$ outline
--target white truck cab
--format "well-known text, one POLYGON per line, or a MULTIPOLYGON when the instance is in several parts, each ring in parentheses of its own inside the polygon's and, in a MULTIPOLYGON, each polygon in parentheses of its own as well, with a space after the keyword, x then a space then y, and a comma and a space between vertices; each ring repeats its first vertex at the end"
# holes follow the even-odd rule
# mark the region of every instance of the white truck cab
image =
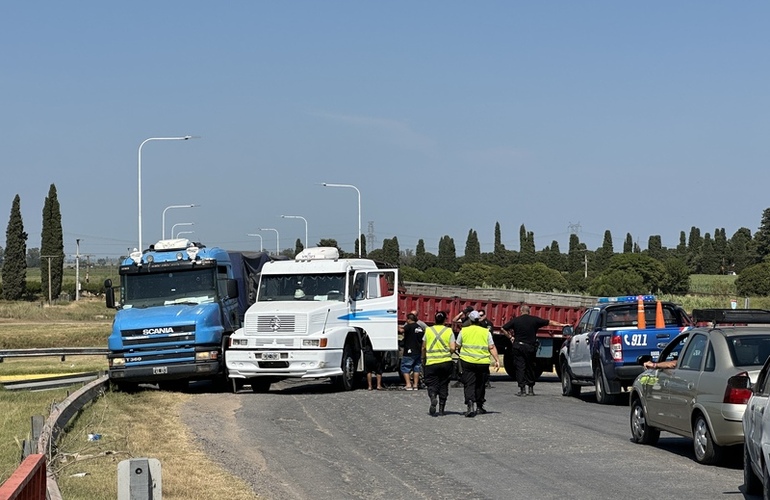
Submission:
POLYGON ((348 259, 340 258, 337 248, 317 247, 305 249, 292 260, 267 262, 262 268, 256 300, 245 313, 244 326, 230 337, 230 346, 225 355, 228 376, 232 379, 234 392, 248 382, 254 392, 266 392, 272 383, 285 378, 331 378, 340 389, 352 391, 359 377, 363 375, 363 349, 368 345, 375 351, 398 351, 397 295, 398 269, 380 269, 373 260, 356 258, 348 259))

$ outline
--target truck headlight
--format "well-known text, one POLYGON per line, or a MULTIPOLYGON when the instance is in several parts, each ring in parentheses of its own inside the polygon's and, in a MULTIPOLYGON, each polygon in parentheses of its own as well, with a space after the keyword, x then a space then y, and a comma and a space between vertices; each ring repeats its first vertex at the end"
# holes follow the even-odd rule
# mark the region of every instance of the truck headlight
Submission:
POLYGON ((248 340, 244 338, 243 339, 239 338, 231 338, 231 346, 247 346, 248 342, 248 340))
POLYGON ((217 355, 217 351, 204 351, 202 352, 196 352, 196 361, 216 360, 218 356, 217 355))
POLYGON ((328 338, 323 338, 319 339, 302 339, 302 347, 320 347, 322 348, 327 346, 328 338))
POLYGON ((115 367, 121 367, 125 366, 125 358, 112 358, 108 361, 110 361, 110 366, 115 367))

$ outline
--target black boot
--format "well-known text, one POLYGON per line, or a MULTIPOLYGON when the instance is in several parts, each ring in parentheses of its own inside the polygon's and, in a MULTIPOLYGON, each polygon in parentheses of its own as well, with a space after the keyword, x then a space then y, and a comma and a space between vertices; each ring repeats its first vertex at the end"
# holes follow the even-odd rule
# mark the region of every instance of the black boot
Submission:
POLYGON ((472 418, 476 416, 476 412, 474 408, 474 403, 468 403, 467 406, 467 410, 464 414, 465 417, 472 418))
POLYGON ((487 411, 484 407, 483 404, 478 404, 477 407, 477 414, 481 414, 482 415, 487 413, 487 411))
POLYGON ((430 400, 429 414, 432 416, 436 416, 436 411, 437 399, 436 395, 431 395, 430 400))
POLYGON ((524 387, 520 387, 519 392, 515 395, 520 397, 522 396, 526 396, 527 394, 524 387))
POLYGON ((439 403, 438 414, 440 416, 445 416, 445 406, 446 402, 444 401, 443 401, 439 403))
POLYGON ((530 396, 534 396, 536 395, 534 391, 533 386, 529 386, 527 395, 530 396))

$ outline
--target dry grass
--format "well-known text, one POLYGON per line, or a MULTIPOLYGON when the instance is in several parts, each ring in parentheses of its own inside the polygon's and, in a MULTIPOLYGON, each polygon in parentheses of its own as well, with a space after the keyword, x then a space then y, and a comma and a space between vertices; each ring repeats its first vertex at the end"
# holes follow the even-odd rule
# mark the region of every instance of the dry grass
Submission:
POLYGON ((195 446, 193 438, 179 419, 180 407, 193 396, 180 393, 146 390, 135 394, 110 392, 92 404, 77 420, 59 444, 59 459, 54 466, 59 478, 58 483, 65 499, 113 499, 117 497, 117 468, 120 461, 137 457, 156 458, 161 462, 163 499, 214 499, 253 500, 258 498, 246 483, 223 470, 195 446), (99 441, 87 441, 89 432, 103 435, 99 441))

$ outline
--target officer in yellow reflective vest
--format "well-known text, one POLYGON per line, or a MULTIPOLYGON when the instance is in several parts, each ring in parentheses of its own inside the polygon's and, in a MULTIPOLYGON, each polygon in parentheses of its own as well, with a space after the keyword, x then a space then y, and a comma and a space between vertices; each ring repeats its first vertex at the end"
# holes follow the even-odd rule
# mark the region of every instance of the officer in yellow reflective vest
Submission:
POLYGON ((457 338, 456 345, 461 347, 460 354, 460 362, 462 366, 462 379, 464 386, 464 393, 467 409, 464 415, 468 417, 475 417, 477 413, 482 414, 488 413, 484 406, 486 386, 489 376, 490 354, 494 360, 495 371, 498 371, 500 366, 498 353, 495 347, 491 332, 486 328, 480 325, 480 313, 474 310, 467 314, 472 324, 463 328, 457 338))
POLYGON ((450 382, 454 367, 452 358, 455 348, 455 335, 451 328, 444 324, 447 318, 447 313, 440 311, 435 314, 434 325, 427 328, 423 337, 422 356, 424 371, 424 378, 430 400, 429 415, 436 416, 438 403, 438 415, 445 416, 445 407, 448 396, 450 382))

